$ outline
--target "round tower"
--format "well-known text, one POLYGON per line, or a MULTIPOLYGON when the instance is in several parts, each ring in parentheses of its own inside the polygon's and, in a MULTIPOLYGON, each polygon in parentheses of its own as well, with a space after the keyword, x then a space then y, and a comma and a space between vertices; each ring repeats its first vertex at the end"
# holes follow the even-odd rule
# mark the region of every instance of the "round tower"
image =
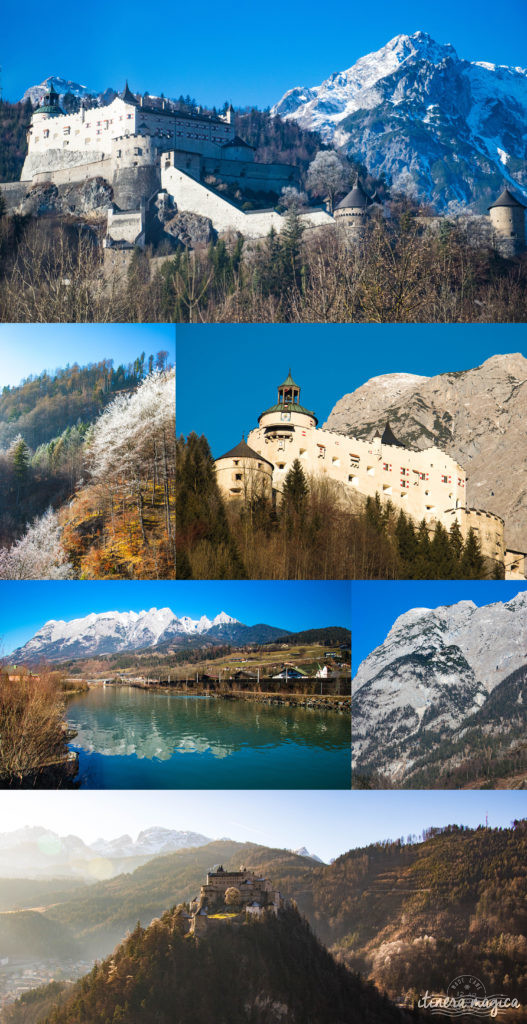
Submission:
POLYGON ((242 436, 242 441, 227 453, 215 460, 218 485, 223 495, 232 499, 249 500, 261 497, 270 499, 272 495, 272 483, 273 465, 259 453, 250 448, 242 436))
POLYGON ((266 410, 258 417, 259 428, 267 433, 275 428, 294 430, 294 427, 312 428, 316 427, 318 421, 314 413, 300 404, 300 388, 294 381, 291 375, 291 368, 284 382, 278 386, 277 403, 266 410), (285 427, 286 423, 290 427, 285 427))
POLYGON ((525 213, 526 205, 511 193, 506 187, 492 205, 488 208, 492 226, 496 234, 497 247, 504 256, 516 256, 525 250, 525 213))
POLYGON ((360 234, 364 229, 369 208, 371 201, 362 186, 358 177, 353 188, 336 207, 334 213, 334 217, 338 225, 345 228, 353 233, 360 234))

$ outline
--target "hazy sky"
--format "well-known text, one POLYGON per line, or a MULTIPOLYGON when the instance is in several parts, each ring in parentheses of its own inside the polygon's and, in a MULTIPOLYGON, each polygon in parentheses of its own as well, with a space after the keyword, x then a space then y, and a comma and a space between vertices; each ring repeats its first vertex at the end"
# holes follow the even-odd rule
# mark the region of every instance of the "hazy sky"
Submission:
POLYGON ((158 325, 114 324, 95 325, 89 324, 1 324, 0 329, 0 387, 17 385, 23 379, 31 375, 37 376, 44 370, 50 371, 77 362, 82 366, 106 358, 113 358, 115 365, 131 362, 144 351, 148 355, 163 349, 170 352, 171 363, 175 361, 175 326, 166 324, 158 325))
POLYGON ((134 839, 140 830, 153 826, 195 831, 211 838, 225 838, 291 849, 305 846, 326 861, 352 848, 378 840, 420 833, 424 827, 455 823, 473 826, 484 824, 487 813, 490 826, 508 826, 514 818, 526 817, 527 811, 527 793, 516 791, 385 792, 381 791, 260 791, 255 799, 237 791, 161 792, 128 791, 120 793, 79 791, 7 792, 0 793, 0 831, 5 832, 26 826, 42 825, 63 835, 76 834, 89 843, 100 836, 111 838, 128 832, 134 839))
POLYGON ((405 372, 428 376, 477 366, 494 354, 520 352, 527 356, 527 325, 499 325, 276 325, 205 325, 177 326, 178 375, 176 385, 176 427, 178 434, 186 435, 192 430, 207 437, 216 458, 240 441, 242 433, 257 427, 257 416, 276 402, 277 387, 285 379, 290 366, 295 381, 301 388, 300 402, 316 413, 321 427, 338 399, 357 388, 372 376, 396 372, 405 372))
POLYGON ((27 87, 51 75, 61 75, 98 91, 110 86, 121 89, 127 77, 133 90, 173 96, 190 93, 198 102, 221 105, 227 99, 238 105, 255 104, 264 107, 276 101, 292 86, 317 84, 335 71, 345 69, 366 53, 378 49, 397 34, 425 30, 439 42, 452 42, 461 58, 516 65, 525 63, 526 6, 524 0, 509 0, 503 9, 490 0, 444 0, 439 4, 424 5, 420 0, 380 0, 374 5, 336 0, 322 8, 312 0, 301 5, 270 0, 263 6, 231 0, 224 4, 203 0, 197 9, 191 3, 166 6, 149 16, 140 0, 119 0, 109 8, 105 0, 94 0, 88 10, 81 4, 47 9, 35 0, 26 0, 22 26, 20 9, 14 4, 3 5, 1 57, 5 99, 18 100, 27 87))
POLYGON ((527 589, 527 585, 510 581, 396 581, 353 581, 352 586, 352 671, 354 675, 363 659, 385 640, 397 617, 412 608, 432 608, 456 603, 463 600, 470 600, 479 606, 499 601, 504 602, 512 599, 518 592, 527 589))
POLYGON ((170 607, 176 615, 198 618, 205 614, 210 618, 223 611, 248 625, 264 623, 295 631, 320 626, 340 625, 350 628, 350 583, 337 581, 324 582, 262 581, 163 581, 159 582, 93 581, 25 582, 4 582, 0 584, 1 629, 3 650, 6 655, 25 642, 49 619, 71 619, 102 611, 140 611, 144 609, 170 607))

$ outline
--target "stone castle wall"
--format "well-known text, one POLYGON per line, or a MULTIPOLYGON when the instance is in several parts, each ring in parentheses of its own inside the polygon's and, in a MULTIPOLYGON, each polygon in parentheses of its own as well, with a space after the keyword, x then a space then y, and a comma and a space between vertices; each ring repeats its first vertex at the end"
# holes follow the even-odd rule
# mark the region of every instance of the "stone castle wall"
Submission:
MULTIPOLYGON (((245 212, 174 165, 171 154, 161 160, 161 185, 173 198, 179 209, 195 213, 209 218, 217 232, 232 231, 239 231, 247 238, 256 238, 266 236, 272 226, 279 234, 287 219, 273 210, 265 211, 245 212)), ((333 218, 324 211, 318 210, 301 216, 307 227, 315 227, 333 223, 333 218)))

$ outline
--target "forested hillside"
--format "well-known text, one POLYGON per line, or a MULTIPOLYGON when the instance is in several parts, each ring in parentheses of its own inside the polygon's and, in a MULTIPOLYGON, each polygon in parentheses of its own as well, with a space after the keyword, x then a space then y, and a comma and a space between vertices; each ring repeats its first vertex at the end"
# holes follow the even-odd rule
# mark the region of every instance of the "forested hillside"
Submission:
POLYGON ((176 499, 178 578, 285 579, 478 579, 501 574, 500 567, 484 564, 476 535, 471 531, 464 543, 456 523, 448 533, 439 523, 431 537, 424 519, 419 525, 378 497, 366 500, 328 479, 305 475, 298 459, 286 476, 280 502, 277 506, 264 495, 253 492, 236 501, 224 502, 217 484, 214 461, 206 438, 191 433, 187 440, 180 438, 177 445, 178 473, 176 499))
POLYGON ((484 981, 488 992, 504 992, 525 1002, 527 995, 527 823, 525 819, 506 829, 449 827, 427 829, 422 843, 414 836, 353 850, 313 874, 312 903, 304 906, 319 936, 331 945, 353 969, 362 971, 392 996, 405 992, 443 991, 458 973, 473 973, 484 981))
POLYGON ((102 577, 131 578, 142 574, 161 579, 174 571, 173 539, 175 396, 174 372, 168 368, 168 353, 164 351, 146 358, 144 353, 131 364, 115 368, 111 360, 28 378, 18 388, 5 388, 0 399, 0 579, 36 578, 102 577))
POLYGON ((251 921, 239 927, 224 923, 198 940, 185 934, 184 908, 172 908, 145 930, 139 926, 110 957, 69 990, 65 988, 58 1009, 51 1009, 57 990, 41 991, 41 1000, 25 997, 3 1016, 5 1021, 17 1024, 47 1020, 50 1024, 71 1024, 82 1021, 98 1024, 121 1021, 125 1024, 185 1024, 274 1024, 279 1018, 291 1024, 398 1024, 403 1017, 398 1009, 333 958, 320 944, 295 909, 282 910, 276 918, 269 914, 263 921, 251 921))
POLYGON ((33 108, 29 99, 25 104, 20 103, 12 104, 4 100, 0 100, 0 181, 15 181, 20 179, 23 163, 27 149, 26 133, 29 125, 33 108))

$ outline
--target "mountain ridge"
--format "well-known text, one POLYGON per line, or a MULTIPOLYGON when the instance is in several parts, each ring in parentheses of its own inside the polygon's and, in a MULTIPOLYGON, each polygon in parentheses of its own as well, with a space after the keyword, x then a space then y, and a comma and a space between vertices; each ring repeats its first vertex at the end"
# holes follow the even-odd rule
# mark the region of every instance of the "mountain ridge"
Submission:
POLYGON ((527 69, 460 59, 452 45, 436 43, 427 32, 419 31, 411 35, 399 34, 378 50, 360 57, 350 68, 332 74, 319 85, 311 87, 296 86, 286 92, 271 111, 307 129, 320 132, 325 141, 365 164, 371 174, 385 174, 395 189, 436 205, 442 211, 452 203, 468 205, 483 213, 506 183, 527 196, 527 162, 525 155, 527 108, 527 69))
POLYGON ((139 612, 125 612, 111 611, 95 613, 73 620, 48 620, 23 646, 16 649, 10 657, 15 662, 33 662, 43 659, 51 661, 82 658, 104 654, 166 648, 172 645, 180 647, 197 638, 215 643, 230 642, 264 642, 288 635, 288 631, 283 628, 260 624, 248 626, 222 611, 212 619, 203 615, 198 620, 185 616, 178 617, 169 607, 160 609, 154 608, 139 612))
POLYGON ((527 416, 527 360, 521 352, 491 356, 475 367, 457 371, 445 371, 430 377, 399 373, 372 377, 359 387, 338 399, 323 428, 359 438, 368 438, 389 420, 396 437, 409 447, 420 450, 435 445, 456 460, 467 472, 467 503, 498 515, 506 521, 506 546, 527 552, 527 463, 517 455, 525 449, 525 420, 527 416))
MULTIPOLYGON (((383 643, 373 650, 361 663, 352 684, 352 764, 357 771, 377 771, 399 784, 404 783, 418 760, 423 766, 441 744, 461 733, 473 717, 484 711, 490 695, 505 681, 527 664, 527 588, 508 601, 479 606, 470 601, 429 609, 412 609, 397 618, 383 643)), ((492 735, 492 723, 486 722, 492 735)))

